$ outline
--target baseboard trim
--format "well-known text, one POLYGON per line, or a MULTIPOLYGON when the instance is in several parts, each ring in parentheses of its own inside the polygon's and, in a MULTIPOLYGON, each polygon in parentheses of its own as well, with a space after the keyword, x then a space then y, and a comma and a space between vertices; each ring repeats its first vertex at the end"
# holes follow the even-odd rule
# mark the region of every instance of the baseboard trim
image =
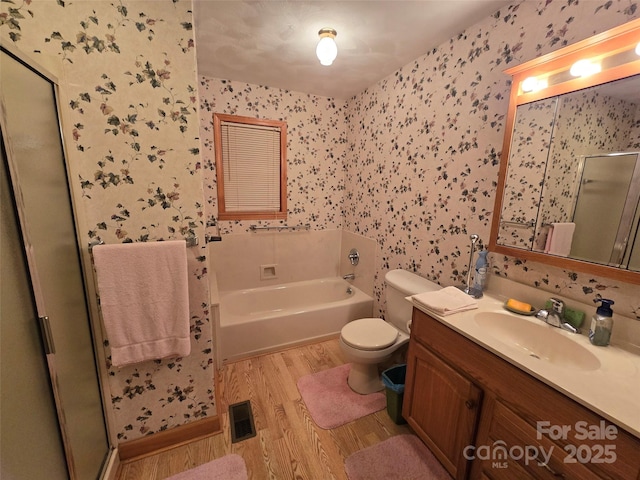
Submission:
POLYGON ((121 443, 118 446, 119 457, 121 461, 127 461, 144 457, 156 454, 217 433, 221 433, 221 424, 218 416, 206 418, 137 439, 121 443))

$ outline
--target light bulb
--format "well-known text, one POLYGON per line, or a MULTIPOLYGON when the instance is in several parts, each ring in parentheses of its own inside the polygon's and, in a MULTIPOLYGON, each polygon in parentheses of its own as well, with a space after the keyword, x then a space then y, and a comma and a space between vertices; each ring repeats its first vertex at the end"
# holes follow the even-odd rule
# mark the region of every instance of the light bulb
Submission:
POLYGON ((635 53, 640 56, 640 43, 638 43, 635 50, 635 53))
POLYGON ((335 30, 327 28, 320 30, 319 34, 321 38, 317 45, 316 54, 321 64, 327 66, 331 65, 337 56, 337 46, 334 39, 336 35, 335 30))
POLYGON ((547 87, 548 83, 546 79, 540 79, 536 77, 528 77, 522 82, 521 87, 522 91, 526 93, 538 91, 543 89, 547 87))
POLYGON ((589 60, 584 59, 578 61, 573 64, 570 70, 570 74, 575 77, 586 77, 592 75, 601 71, 601 65, 598 63, 594 63, 589 60))

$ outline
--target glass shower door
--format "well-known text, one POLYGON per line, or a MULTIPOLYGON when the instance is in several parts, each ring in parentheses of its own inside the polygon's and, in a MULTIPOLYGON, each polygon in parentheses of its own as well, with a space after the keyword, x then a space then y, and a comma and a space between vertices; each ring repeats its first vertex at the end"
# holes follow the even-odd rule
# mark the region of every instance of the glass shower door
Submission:
POLYGON ((109 449, 96 364, 77 237, 58 118, 54 82, 3 50, 0 59, 3 138, 6 144, 9 169, 22 229, 24 245, 39 318, 45 317, 52 342, 48 345, 46 358, 70 475, 72 479, 98 479, 109 449))
POLYGON ((632 227, 631 223, 638 203, 638 182, 636 178, 640 173, 640 168, 636 167, 638 160, 638 153, 633 152, 624 154, 610 154, 587 156, 583 159, 582 173, 572 221, 576 224, 570 257, 608 265, 620 265, 629 241, 632 227))

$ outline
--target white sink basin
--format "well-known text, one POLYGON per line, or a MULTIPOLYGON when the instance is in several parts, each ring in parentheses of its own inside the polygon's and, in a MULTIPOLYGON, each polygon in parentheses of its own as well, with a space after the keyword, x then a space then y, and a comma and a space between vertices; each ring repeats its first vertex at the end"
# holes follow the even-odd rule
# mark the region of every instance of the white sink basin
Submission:
POLYGON ((476 314, 474 320, 482 329, 497 340, 507 345, 521 350, 529 354, 529 356, 543 360, 557 366, 586 371, 599 369, 601 364, 598 358, 586 348, 566 337, 554 328, 549 326, 541 321, 539 324, 504 313, 494 312, 484 312, 476 314))

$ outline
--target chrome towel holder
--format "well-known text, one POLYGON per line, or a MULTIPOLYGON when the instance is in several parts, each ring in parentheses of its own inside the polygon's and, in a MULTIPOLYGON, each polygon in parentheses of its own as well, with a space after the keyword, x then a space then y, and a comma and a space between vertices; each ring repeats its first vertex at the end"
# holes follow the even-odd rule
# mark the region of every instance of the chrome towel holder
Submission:
MULTIPOLYGON (((190 247, 195 247, 199 245, 199 240, 197 236, 190 236, 184 238, 187 247, 192 248, 190 247)), ((101 239, 97 239, 90 242, 89 241, 88 248, 91 253, 92 249, 96 246, 103 245, 106 243, 101 239)))
POLYGON ((256 232, 262 230, 274 230, 278 231, 285 230, 310 230, 311 226, 310 224, 301 224, 293 226, 284 225, 268 226, 250 225, 249 228, 252 232, 256 232))

